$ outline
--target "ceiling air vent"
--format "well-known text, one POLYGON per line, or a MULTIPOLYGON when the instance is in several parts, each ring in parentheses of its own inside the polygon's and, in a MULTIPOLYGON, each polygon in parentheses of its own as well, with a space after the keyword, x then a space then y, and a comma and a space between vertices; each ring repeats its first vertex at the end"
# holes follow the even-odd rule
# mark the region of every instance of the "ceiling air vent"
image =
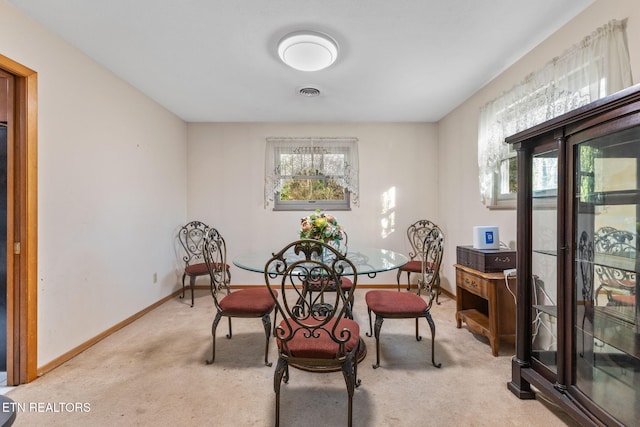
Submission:
POLYGON ((299 89, 298 93, 302 96, 309 97, 315 97, 320 95, 320 90, 316 88, 310 87, 306 87, 299 89))

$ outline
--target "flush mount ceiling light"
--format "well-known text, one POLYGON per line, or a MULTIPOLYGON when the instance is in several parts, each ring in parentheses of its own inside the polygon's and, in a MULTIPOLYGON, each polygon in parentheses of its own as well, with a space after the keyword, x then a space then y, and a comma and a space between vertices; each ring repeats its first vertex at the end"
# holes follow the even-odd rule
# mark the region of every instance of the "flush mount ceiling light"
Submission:
POLYGON ((309 31, 298 31, 287 35, 278 43, 278 54, 283 62, 293 68, 302 71, 317 71, 328 67, 336 61, 338 53, 338 46, 335 40, 327 35, 321 33, 309 31))

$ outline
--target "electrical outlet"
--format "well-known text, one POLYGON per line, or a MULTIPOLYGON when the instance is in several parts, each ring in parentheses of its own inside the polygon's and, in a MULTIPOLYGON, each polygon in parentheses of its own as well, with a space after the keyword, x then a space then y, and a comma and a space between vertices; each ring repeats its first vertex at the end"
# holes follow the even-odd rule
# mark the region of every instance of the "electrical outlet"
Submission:
POLYGON ((154 272, 153 277, 153 282, 154 284, 157 283, 157 272, 154 272))

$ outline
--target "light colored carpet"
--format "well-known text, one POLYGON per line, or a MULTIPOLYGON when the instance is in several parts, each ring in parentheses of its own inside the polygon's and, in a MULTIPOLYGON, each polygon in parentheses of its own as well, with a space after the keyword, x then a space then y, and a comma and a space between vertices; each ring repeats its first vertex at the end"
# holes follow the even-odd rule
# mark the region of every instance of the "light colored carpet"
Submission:
MULTIPOLYGON (((206 290, 198 290, 194 308, 177 298, 168 302, 49 373, 31 383, 13 389, 6 394, 21 406, 14 426, 100 426, 115 425, 138 426, 273 426, 274 422, 273 368, 263 365, 264 333, 259 319, 233 319, 233 339, 226 340, 227 324, 224 318, 218 326, 216 362, 212 365, 204 364, 211 352, 212 298, 206 290)), ((443 296, 441 305, 434 305, 432 312, 436 325, 436 362, 442 362, 442 369, 430 364, 431 333, 425 320, 420 321, 422 342, 415 341, 413 320, 386 320, 381 335, 381 368, 374 370, 375 340, 364 335, 369 329, 364 296, 366 287, 357 290, 355 317, 361 326, 369 353, 357 370, 362 383, 354 395, 354 426, 575 426, 569 417, 539 400, 519 400, 505 387, 510 378, 513 346, 503 344, 499 357, 493 357, 485 339, 455 327, 455 301, 443 296)), ((292 369, 290 381, 282 386, 281 426, 346 426, 347 410, 346 390, 342 373, 314 374, 292 369)), ((277 351, 272 338, 270 348, 270 361, 277 362, 277 351)))

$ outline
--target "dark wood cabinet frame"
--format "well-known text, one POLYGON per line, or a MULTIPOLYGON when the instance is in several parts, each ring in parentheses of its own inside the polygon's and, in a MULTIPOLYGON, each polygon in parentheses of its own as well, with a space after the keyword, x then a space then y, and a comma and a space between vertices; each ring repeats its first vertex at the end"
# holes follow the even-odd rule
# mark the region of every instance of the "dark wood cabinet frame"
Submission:
POLYGON ((572 200, 575 190, 572 178, 575 174, 573 151, 576 144, 597 136, 602 136, 640 125, 640 85, 636 85, 556 118, 507 138, 506 142, 513 145, 517 152, 518 164, 517 229, 517 323, 516 354, 512 361, 512 379, 507 385, 509 390, 522 399, 534 399, 536 388, 572 416, 580 425, 620 425, 614 414, 607 413, 576 386, 576 362, 574 358, 576 346, 574 289, 575 265, 575 236, 577 232, 577 217, 572 200), (558 150, 557 265, 557 372, 552 372, 532 356, 532 294, 531 290, 532 264, 532 215, 533 199, 531 180, 534 155, 551 150, 558 150))

